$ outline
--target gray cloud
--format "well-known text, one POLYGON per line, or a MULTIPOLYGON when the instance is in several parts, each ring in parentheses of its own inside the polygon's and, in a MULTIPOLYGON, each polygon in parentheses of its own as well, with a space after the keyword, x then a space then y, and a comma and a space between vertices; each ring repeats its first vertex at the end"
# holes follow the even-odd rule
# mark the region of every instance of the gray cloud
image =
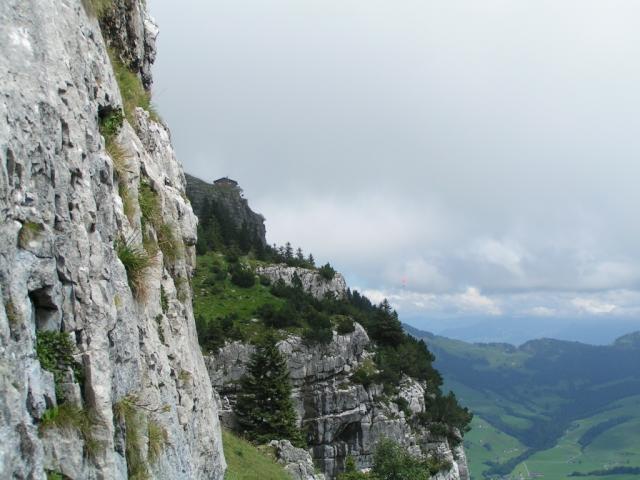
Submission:
POLYGON ((178 154, 188 171, 208 180, 226 174, 239 180, 253 206, 267 217, 269 240, 281 243, 289 240, 344 270, 352 284, 390 296, 400 309, 412 314, 465 316, 472 310, 491 315, 636 315, 640 300, 640 224, 638 220, 640 164, 640 56, 639 3, 631 0, 593 1, 578 0, 522 2, 507 0, 402 1, 203 1, 170 2, 153 0, 149 4, 161 28, 154 99, 170 125, 178 154))

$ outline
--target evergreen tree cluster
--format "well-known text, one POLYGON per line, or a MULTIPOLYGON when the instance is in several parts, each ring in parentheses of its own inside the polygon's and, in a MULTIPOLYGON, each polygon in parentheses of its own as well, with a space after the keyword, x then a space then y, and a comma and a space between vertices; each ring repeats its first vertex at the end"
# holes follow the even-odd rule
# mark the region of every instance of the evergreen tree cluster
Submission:
POLYGON ((425 394, 425 411, 418 415, 418 421, 424 425, 428 426, 433 433, 439 434, 447 437, 452 444, 456 445, 460 443, 460 439, 455 430, 463 434, 469 431, 471 422, 473 415, 468 408, 460 406, 454 393, 450 392, 445 396, 439 388, 434 394, 425 394))
POLYGON ((315 260, 312 254, 305 255, 300 247, 294 250, 290 242, 282 246, 264 244, 258 233, 247 222, 243 222, 239 229, 226 205, 212 197, 207 197, 203 202, 198 214, 199 221, 198 230, 198 239, 196 245, 196 254, 201 255, 213 251, 236 257, 250 254, 255 258, 270 263, 284 263, 290 266, 315 269, 315 260))
POLYGON ((274 439, 288 439, 293 444, 300 447, 305 446, 305 442, 300 431, 297 426, 297 419, 291 398, 291 386, 288 369, 284 358, 277 348, 275 335, 269 335, 260 342, 251 358, 246 375, 241 380, 241 386, 235 409, 239 423, 245 436, 251 440, 262 444, 274 439))
POLYGON ((257 232, 244 221, 239 229, 231 214, 224 204, 212 197, 207 197, 203 202, 198 214, 199 222, 196 249, 197 254, 201 255, 211 251, 216 251, 225 253, 232 252, 245 255, 251 252, 258 258, 264 257, 267 249, 257 232))
POLYGON ((344 472, 338 475, 338 480, 429 480, 440 471, 448 470, 452 467, 451 463, 443 459, 433 458, 426 459, 414 456, 399 444, 389 439, 383 439, 378 443, 374 456, 374 464, 372 470, 366 473, 357 471, 355 462, 352 457, 347 457, 344 472))

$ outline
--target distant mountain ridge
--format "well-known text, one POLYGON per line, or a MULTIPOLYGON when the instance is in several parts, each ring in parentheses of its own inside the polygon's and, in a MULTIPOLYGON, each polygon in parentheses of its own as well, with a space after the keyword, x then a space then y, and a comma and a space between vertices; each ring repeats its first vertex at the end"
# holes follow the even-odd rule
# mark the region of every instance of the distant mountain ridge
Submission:
MULTIPOLYGON (((453 319, 438 319, 432 318, 423 329, 445 337, 457 339, 473 343, 501 342, 519 345, 529 340, 539 338, 552 338, 560 340, 577 341, 588 344, 599 345, 608 345, 618 338, 630 332, 640 330, 640 319, 636 318, 601 317, 594 318, 580 317, 575 318, 531 317, 512 317, 504 316, 457 318, 453 319)), ((425 321, 420 317, 405 317, 405 323, 423 326, 425 321)))
MULTIPOLYGON (((517 347, 506 343, 470 343, 424 332, 405 324, 405 330, 417 338, 424 339, 436 357, 435 365, 443 375, 446 387, 454 389, 463 403, 471 408, 475 414, 495 428, 521 442, 524 447, 517 455, 505 461, 489 465, 474 466, 474 448, 468 448, 472 472, 482 470, 488 474, 508 474, 519 463, 537 452, 551 448, 563 437, 574 422, 580 419, 602 414, 619 402, 640 395, 640 331, 621 336, 609 345, 591 345, 578 342, 544 338, 529 341, 517 347)), ((635 415, 605 419, 595 432, 640 421, 640 411, 635 415)), ((637 460, 640 465, 640 451, 637 460)))

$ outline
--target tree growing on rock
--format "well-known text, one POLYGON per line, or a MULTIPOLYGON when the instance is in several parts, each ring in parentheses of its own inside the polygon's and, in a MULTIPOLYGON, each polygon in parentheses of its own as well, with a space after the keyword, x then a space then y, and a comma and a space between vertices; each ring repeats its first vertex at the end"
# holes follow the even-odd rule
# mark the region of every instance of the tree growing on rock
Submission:
POLYGON ((240 426, 247 437, 257 443, 265 443, 274 439, 288 439, 296 446, 301 447, 305 446, 301 433, 296 424, 297 419, 291 398, 291 386, 288 369, 284 358, 277 348, 275 336, 269 334, 257 347, 256 352, 252 355, 247 372, 241 380, 241 387, 237 399, 236 412, 240 426))

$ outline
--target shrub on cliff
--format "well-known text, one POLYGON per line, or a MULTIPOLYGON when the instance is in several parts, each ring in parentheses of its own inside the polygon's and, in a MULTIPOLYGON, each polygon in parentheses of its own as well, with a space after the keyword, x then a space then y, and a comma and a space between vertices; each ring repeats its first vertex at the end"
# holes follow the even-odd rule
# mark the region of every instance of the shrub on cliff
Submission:
POLYGON ((406 449, 391 440, 383 439, 378 444, 374 457, 374 465, 372 469, 373 477, 377 479, 392 480, 430 480, 432 473, 430 470, 430 466, 426 460, 415 457, 406 451, 406 449))
POLYGON ((372 479, 372 476, 362 472, 358 471, 356 467, 356 463, 352 456, 349 455, 346 459, 345 462, 344 472, 338 475, 337 478, 339 480, 363 480, 372 479))
POLYGON ((336 270, 329 264, 331 263, 327 263, 320 268, 319 267, 318 272, 322 278, 328 281, 332 281, 336 274, 336 270))
POLYGON ((255 276, 254 272, 250 269, 237 264, 233 266, 231 274, 231 282, 236 285, 243 288, 249 288, 255 286, 255 276))
POLYGON ((462 433, 469 431, 471 422, 473 415, 468 408, 460 406, 453 391, 444 396, 439 389, 434 396, 427 393, 425 395, 425 411, 417 415, 420 423, 428 426, 433 432, 447 437, 454 446, 460 442, 459 436, 455 433, 455 429, 462 433))
POLYGON ((242 378, 240 391, 237 398, 236 412, 240 426, 247 437, 256 443, 265 443, 273 439, 287 439, 297 446, 305 446, 300 430, 296 427, 297 419, 291 398, 291 385, 286 361, 276 346, 276 338, 272 335, 267 335, 257 347, 251 358, 246 375, 242 378))

